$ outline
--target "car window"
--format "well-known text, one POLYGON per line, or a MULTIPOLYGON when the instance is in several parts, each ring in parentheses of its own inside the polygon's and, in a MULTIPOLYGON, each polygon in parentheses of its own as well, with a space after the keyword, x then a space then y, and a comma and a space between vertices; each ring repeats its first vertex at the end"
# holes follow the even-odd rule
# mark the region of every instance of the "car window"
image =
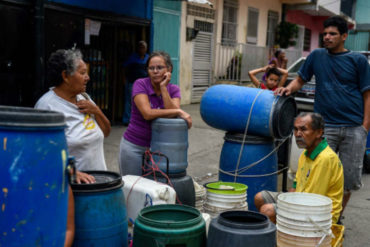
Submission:
POLYGON ((289 68, 288 73, 296 73, 298 72, 300 68, 303 64, 305 61, 305 59, 302 59, 293 66, 289 68))

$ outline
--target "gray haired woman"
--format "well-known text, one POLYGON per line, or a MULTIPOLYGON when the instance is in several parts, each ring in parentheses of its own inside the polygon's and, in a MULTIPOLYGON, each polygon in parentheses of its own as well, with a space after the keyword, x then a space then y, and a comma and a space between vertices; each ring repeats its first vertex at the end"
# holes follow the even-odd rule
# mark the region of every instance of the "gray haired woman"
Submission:
POLYGON ((49 84, 55 85, 37 101, 35 108, 42 109, 51 110, 63 113, 65 117, 67 126, 65 131, 69 154, 75 157, 77 170, 107 170, 104 157, 103 142, 105 137, 109 135, 111 128, 110 122, 99 108, 86 93, 86 86, 90 78, 89 77, 86 65, 79 50, 69 49, 71 50, 58 50, 50 55, 47 68, 49 84))

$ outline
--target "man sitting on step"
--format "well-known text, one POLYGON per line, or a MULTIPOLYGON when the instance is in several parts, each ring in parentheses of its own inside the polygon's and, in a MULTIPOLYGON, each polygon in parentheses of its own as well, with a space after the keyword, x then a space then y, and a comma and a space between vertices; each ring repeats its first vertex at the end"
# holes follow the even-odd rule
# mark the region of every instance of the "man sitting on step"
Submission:
MULTIPOLYGON (((342 208, 342 204, 344 180, 342 164, 337 155, 329 146, 325 138, 323 138, 324 126, 324 121, 321 115, 316 113, 301 112, 296 118, 294 124, 294 134, 298 147, 305 148, 300 157, 298 163, 298 167, 293 187, 289 192, 303 192, 319 194, 329 197, 333 201, 332 216, 332 222, 337 224, 342 208)), ((276 223, 276 207, 277 197, 282 192, 261 191, 255 195, 255 205, 259 211, 269 217, 272 222, 276 223)))

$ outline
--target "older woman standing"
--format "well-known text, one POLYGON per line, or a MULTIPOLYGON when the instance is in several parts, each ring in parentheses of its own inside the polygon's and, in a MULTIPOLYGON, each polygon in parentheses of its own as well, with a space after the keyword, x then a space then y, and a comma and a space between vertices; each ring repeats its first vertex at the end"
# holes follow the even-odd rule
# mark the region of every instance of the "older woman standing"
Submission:
POLYGON ((185 120, 190 128, 192 124, 191 116, 187 113, 180 109, 180 91, 179 87, 170 83, 171 77, 171 73, 173 66, 169 55, 164 52, 153 52, 149 57, 146 65, 149 77, 136 80, 133 86, 131 100, 132 100, 131 117, 130 123, 121 140, 119 159, 120 171, 122 175, 142 175, 141 165, 143 152, 150 147, 151 137, 151 120, 158 118, 170 118, 179 117, 185 120))
MULTIPOLYGON (((58 50, 51 54, 48 63, 48 79, 54 86, 37 101, 35 108, 55 111, 64 113, 67 126, 65 132, 69 154, 75 157, 76 165, 77 170, 107 170, 104 157, 103 143, 104 137, 109 135, 111 127, 109 121, 98 107, 85 92, 86 90, 86 85, 90 79, 87 72, 87 67, 82 58, 80 50, 58 50)), ((74 205, 73 194, 69 187, 69 196, 65 247, 71 247, 74 237, 74 205)), ((91 183, 95 182, 95 178, 85 173, 76 171, 76 183, 80 182, 91 183)))
POLYGON ((51 54, 48 63, 48 77, 51 83, 55 85, 39 99, 34 108, 57 111, 63 113, 65 117, 67 126, 65 131, 69 154, 75 157, 77 170, 107 170, 104 156, 103 143, 104 137, 109 135, 111 129, 110 122, 99 108, 86 93, 86 85, 90 79, 87 71, 87 67, 83 59, 80 50, 70 50, 59 50, 51 54))

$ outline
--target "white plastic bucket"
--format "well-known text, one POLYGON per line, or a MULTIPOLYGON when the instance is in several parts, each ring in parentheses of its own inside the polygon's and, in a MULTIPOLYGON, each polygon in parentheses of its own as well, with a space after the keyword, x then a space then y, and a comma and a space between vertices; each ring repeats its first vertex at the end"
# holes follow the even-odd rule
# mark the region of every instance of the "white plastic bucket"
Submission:
POLYGON ((202 212, 203 212, 203 207, 206 197, 206 190, 203 186, 199 185, 196 181, 193 180, 194 184, 195 194, 195 208, 202 212))
MULTIPOLYGON (((320 242, 321 238, 322 237, 300 237, 287 234, 282 232, 278 230, 277 233, 277 246, 280 247, 316 247, 319 242, 320 242)), ((330 247, 331 245, 331 238, 330 236, 326 236, 324 240, 321 242, 320 247, 330 247)))
POLYGON ((330 235, 331 233, 332 215, 331 217, 332 202, 330 198, 321 195, 309 193, 295 192, 293 193, 283 193, 278 196, 277 205, 277 230, 281 233, 291 236, 305 238, 310 242, 315 240, 317 238, 321 239, 325 235, 330 235))
POLYGON ((248 205, 246 201, 246 193, 238 195, 228 194, 217 194, 207 191, 206 201, 205 202, 203 206, 205 212, 210 214, 212 218, 216 217, 222 212, 230 210, 248 210, 248 205))

